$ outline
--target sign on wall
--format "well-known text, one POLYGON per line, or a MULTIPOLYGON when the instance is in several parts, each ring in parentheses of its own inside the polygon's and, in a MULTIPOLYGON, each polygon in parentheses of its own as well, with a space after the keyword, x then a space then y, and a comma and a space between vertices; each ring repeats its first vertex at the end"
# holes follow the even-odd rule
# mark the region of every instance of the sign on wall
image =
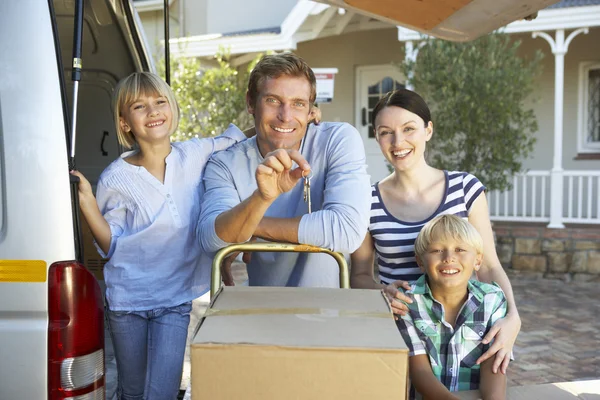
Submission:
POLYGON ((316 103, 331 103, 333 99, 334 95, 334 78, 339 69, 335 68, 314 68, 313 71, 315 75, 316 81, 316 91, 317 89, 316 103))

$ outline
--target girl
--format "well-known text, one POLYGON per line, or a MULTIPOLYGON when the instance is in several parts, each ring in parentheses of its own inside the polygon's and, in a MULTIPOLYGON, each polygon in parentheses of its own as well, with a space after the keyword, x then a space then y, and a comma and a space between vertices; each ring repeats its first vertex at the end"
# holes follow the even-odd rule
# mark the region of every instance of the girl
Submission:
POLYGON ((123 400, 138 399, 159 400, 176 398, 179 389, 192 300, 209 290, 210 260, 201 251, 195 234, 200 208, 200 187, 203 169, 212 154, 246 138, 240 134, 170 143, 170 136, 176 130, 179 120, 179 109, 171 88, 155 74, 142 72, 133 74, 121 81, 115 90, 113 103, 118 140, 124 147, 137 149, 123 154, 103 171, 98 181, 96 201, 89 182, 77 171, 71 172, 80 178, 79 189, 80 207, 95 239, 100 255, 109 259, 104 270, 106 289, 107 319, 113 342, 118 372, 118 397, 123 400))
POLYGON ((483 340, 484 344, 494 341, 490 349, 476 361, 480 363, 496 354, 492 370, 505 373, 510 360, 512 347, 519 331, 521 322, 517 311, 511 286, 496 254, 484 186, 471 173, 439 170, 428 165, 425 159, 426 143, 432 138, 433 128, 429 108, 419 95, 409 90, 401 89, 387 94, 378 103, 372 113, 375 136, 382 152, 394 170, 390 175, 372 187, 371 217, 369 230, 361 247, 351 256, 352 266, 351 285, 357 288, 383 288, 390 299, 395 313, 405 315, 408 310, 403 302, 412 303, 411 299, 398 291, 399 286, 410 290, 409 281, 415 281, 422 273, 415 262, 414 242, 424 224, 440 214, 454 214, 466 219, 478 230, 484 241, 484 261, 477 277, 486 282, 496 281, 505 292, 508 302, 508 315, 495 324, 483 340), (373 281, 373 258, 376 253, 379 270, 379 284, 373 281))

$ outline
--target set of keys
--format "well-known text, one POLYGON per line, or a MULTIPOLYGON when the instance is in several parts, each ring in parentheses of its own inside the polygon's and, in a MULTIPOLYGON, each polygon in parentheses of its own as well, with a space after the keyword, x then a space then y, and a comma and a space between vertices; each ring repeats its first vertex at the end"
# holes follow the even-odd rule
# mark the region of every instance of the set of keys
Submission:
POLYGON ((308 205, 308 212, 310 215, 311 211, 311 196, 310 185, 310 181, 312 177, 312 169, 305 177, 303 171, 302 175, 304 180, 303 199, 308 205))

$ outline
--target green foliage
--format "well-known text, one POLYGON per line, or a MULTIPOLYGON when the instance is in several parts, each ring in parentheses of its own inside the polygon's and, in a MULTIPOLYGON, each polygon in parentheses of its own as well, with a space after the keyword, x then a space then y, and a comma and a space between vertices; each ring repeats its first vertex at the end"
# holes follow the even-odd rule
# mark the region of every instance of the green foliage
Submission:
MULTIPOLYGON (((232 122, 243 130, 253 125, 252 117, 247 113, 245 98, 249 73, 258 61, 258 57, 243 70, 239 71, 229 63, 229 54, 222 51, 215 56, 216 66, 202 66, 198 58, 188 58, 182 57, 171 60, 171 86, 174 91, 181 110, 181 120, 177 131, 173 134, 172 139, 176 141, 186 140, 195 137, 207 137, 219 135, 232 122)), ((164 77, 164 60, 159 60, 159 74, 164 77)))
POLYGON ((522 160, 529 156, 535 142, 534 134, 538 127, 534 113, 527 101, 531 102, 536 78, 540 74, 542 54, 538 51, 529 61, 518 56, 520 41, 511 41, 507 34, 493 33, 469 43, 455 43, 429 38, 419 52, 417 62, 404 62, 400 67, 418 93, 422 95, 431 108, 434 127, 434 137, 428 144, 428 162, 438 168, 467 171, 476 175, 491 190, 504 190, 511 187, 512 176, 522 169, 522 160))

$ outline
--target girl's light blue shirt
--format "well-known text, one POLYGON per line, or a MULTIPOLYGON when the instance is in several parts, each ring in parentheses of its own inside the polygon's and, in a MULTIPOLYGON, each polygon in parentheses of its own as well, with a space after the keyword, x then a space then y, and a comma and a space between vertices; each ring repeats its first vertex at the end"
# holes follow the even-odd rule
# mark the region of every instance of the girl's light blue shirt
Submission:
POLYGON ((97 200, 100 210, 110 226, 112 238, 108 254, 98 253, 109 259, 104 269, 107 302, 112 311, 138 311, 175 306, 194 299, 208 291, 210 282, 210 259, 201 251, 195 231, 200 212, 202 192, 201 184, 204 168, 212 154, 247 138, 238 130, 230 130, 218 137, 198 139, 172 143, 171 152, 167 157, 164 183, 160 182, 144 168, 132 165, 125 161, 134 152, 127 152, 108 166, 101 175, 97 187, 97 200))

